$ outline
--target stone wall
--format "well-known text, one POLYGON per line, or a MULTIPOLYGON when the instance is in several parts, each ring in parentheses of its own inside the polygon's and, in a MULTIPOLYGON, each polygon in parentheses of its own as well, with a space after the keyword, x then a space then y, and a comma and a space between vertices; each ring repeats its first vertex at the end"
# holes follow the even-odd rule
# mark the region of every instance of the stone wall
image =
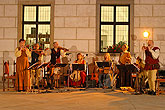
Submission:
POLYGON ((2 76, 2 71, 3 73, 2 69, 3 71, 2 64, 3 60, 9 60, 10 62, 10 71, 12 74, 13 66, 13 60, 15 60, 14 51, 16 47, 17 39, 17 9, 18 9, 17 5, 18 1, 16 0, 0 0, 0 76, 2 76))
POLYGON ((143 38, 143 32, 146 31, 150 32, 150 34, 149 39, 153 39, 155 42, 155 46, 161 47, 160 48, 160 62, 164 64, 165 64, 165 10, 165 0, 135 0, 134 3, 134 31, 135 39, 134 46, 135 50, 134 51, 135 53, 139 53, 141 50, 142 45, 146 42, 146 39, 143 38))
MULTIPOLYGON (((96 0, 55 0, 54 15, 54 41, 58 41, 60 45, 68 48, 74 52, 79 52, 89 53, 89 57, 93 56, 96 51, 96 0)), ((135 54, 139 54, 141 47, 146 41, 143 37, 142 33, 145 31, 150 31, 150 39, 153 39, 155 41, 155 45, 160 47, 161 49, 160 61, 165 64, 165 30, 164 32, 165 26, 165 0, 134 0, 134 50, 135 54)), ((0 76, 2 76, 2 63, 3 59, 10 60, 10 64, 12 64, 14 59, 15 61, 14 50, 17 45, 17 40, 18 32, 17 34, 18 4, 18 0, 0 0, 0 76)), ((12 74, 12 66, 10 66, 10 71, 12 74)), ((75 58, 75 53, 72 59, 73 61, 75 58)))
MULTIPOLYGON (((54 39, 59 42, 59 44, 65 47, 70 49, 70 51, 79 52, 95 53, 96 41, 96 0, 55 0, 54 19, 55 23, 54 28, 54 39)), ((73 58, 74 60, 75 58, 75 54, 73 58)))

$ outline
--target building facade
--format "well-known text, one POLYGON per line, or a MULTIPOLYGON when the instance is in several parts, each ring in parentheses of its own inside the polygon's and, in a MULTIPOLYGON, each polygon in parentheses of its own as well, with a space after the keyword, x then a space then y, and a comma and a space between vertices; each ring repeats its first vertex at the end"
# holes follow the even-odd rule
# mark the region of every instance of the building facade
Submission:
POLYGON ((52 48, 52 43, 55 41, 59 42, 59 45, 68 48, 73 52, 73 56, 72 60, 76 59, 75 58, 76 52, 88 53, 90 58, 97 55, 101 57, 100 48, 101 42, 99 41, 100 37, 100 15, 101 17, 100 10, 100 5, 104 4, 105 5, 129 5, 130 10, 129 13, 130 17, 129 26, 130 26, 129 31, 129 44, 132 55, 136 54, 137 56, 141 52, 141 48, 146 41, 146 40, 143 36, 143 31, 148 31, 150 34, 149 38, 154 40, 156 46, 160 47, 160 62, 165 65, 165 11, 164 13, 165 7, 165 0, 0 0, 0 76, 2 76, 2 64, 3 60, 10 60, 10 75, 13 70, 12 66, 15 59, 14 51, 17 46, 18 39, 22 38, 23 34, 23 6, 30 5, 50 5, 51 9, 50 10, 51 14, 50 15, 50 23, 48 23, 50 26, 50 45, 52 48))

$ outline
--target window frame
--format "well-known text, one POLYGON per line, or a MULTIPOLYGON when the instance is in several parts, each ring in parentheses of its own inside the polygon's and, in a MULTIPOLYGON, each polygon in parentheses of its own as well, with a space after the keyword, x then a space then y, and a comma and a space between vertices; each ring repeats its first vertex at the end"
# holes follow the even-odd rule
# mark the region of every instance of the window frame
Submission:
MULTIPOLYGON (((40 21, 38 20, 39 17, 38 16, 39 15, 39 6, 50 6, 51 9, 51 5, 23 5, 23 14, 22 14, 22 37, 24 39, 24 26, 25 24, 33 24, 36 25, 36 43, 38 43, 38 26, 39 24, 45 24, 45 25, 48 25, 48 24, 51 25, 51 19, 50 19, 50 21, 40 21), (25 8, 25 6, 36 6, 36 21, 24 21, 24 8, 25 8)), ((51 28, 50 28, 50 33, 51 33, 51 28)), ((51 18, 51 15, 50 15, 50 18, 51 18)), ((51 26, 50 26, 51 27, 51 26)))
MULTIPOLYGON (((100 9, 99 21, 100 19, 99 28, 99 53, 107 53, 105 52, 101 52, 101 25, 113 25, 113 45, 116 44, 116 25, 128 25, 128 45, 130 48, 130 4, 126 5, 117 5, 119 4, 115 5, 104 4, 100 4, 99 11, 100 9), (113 6, 114 8, 114 16, 113 14, 114 17, 113 22, 101 22, 101 7, 104 6, 113 6), (116 7, 119 6, 128 6, 128 22, 116 22, 116 7)), ((114 53, 120 53, 118 52, 111 52, 114 53)), ((130 52, 130 49, 129 50, 130 52)))

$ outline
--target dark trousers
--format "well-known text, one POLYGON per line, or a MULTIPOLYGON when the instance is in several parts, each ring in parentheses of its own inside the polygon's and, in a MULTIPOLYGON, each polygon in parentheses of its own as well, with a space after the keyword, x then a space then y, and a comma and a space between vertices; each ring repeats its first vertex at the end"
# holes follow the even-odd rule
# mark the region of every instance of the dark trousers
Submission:
POLYGON ((122 87, 126 87, 131 86, 131 78, 132 80, 131 75, 131 71, 129 67, 128 69, 125 65, 121 65, 121 67, 119 71, 120 71, 119 74, 119 86, 122 87))

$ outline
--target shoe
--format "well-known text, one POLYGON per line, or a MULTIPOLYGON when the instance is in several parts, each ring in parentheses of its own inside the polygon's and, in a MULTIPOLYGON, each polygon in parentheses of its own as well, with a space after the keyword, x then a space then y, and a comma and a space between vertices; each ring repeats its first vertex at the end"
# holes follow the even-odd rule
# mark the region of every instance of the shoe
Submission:
POLYGON ((149 91, 148 94, 151 95, 156 95, 156 91, 155 93, 152 89, 152 91, 149 91))
POLYGON ((34 89, 38 89, 38 86, 35 86, 34 89))
POLYGON ((156 95, 156 91, 155 93, 153 90, 152 95, 156 95))
POLYGON ((148 91, 148 94, 151 95, 152 95, 152 91, 148 91))
POLYGON ((50 90, 54 90, 54 88, 52 87, 50 87, 50 90))

